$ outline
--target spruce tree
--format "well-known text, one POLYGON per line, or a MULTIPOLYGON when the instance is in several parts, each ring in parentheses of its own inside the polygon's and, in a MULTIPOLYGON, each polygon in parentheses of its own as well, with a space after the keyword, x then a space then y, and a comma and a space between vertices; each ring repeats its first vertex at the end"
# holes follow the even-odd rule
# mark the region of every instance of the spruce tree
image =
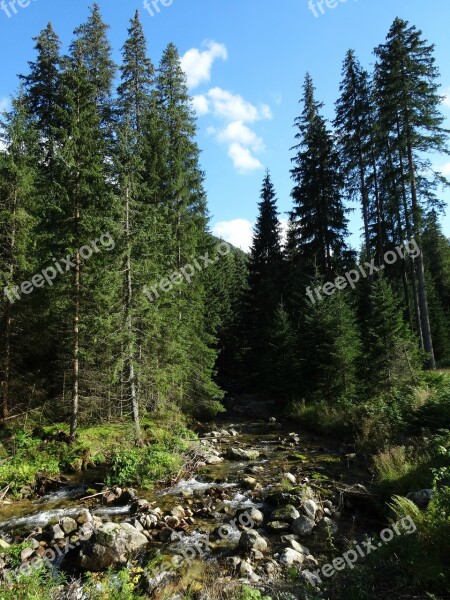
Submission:
POLYGON ((282 255, 280 225, 278 217, 276 193, 268 170, 262 185, 258 216, 254 232, 248 267, 248 285, 246 331, 249 349, 249 360, 251 372, 260 386, 265 387, 268 376, 266 369, 267 364, 266 355, 268 351, 267 343, 268 335, 272 328, 276 310, 282 298, 282 291, 283 259, 282 255))
POLYGON ((294 121, 298 131, 296 135, 297 144, 292 148, 297 152, 292 161, 295 165, 290 172, 295 185, 292 193, 294 204, 292 215, 297 231, 296 235, 299 242, 299 254, 303 263, 302 270, 312 277, 317 268, 322 275, 331 275, 342 261, 346 250, 345 239, 347 232, 347 221, 341 195, 343 185, 338 154, 331 134, 327 128, 325 120, 319 112, 324 105, 315 99, 315 90, 311 76, 307 74, 304 86, 302 114, 294 121))
POLYGON ((123 63, 121 67, 121 83, 118 89, 118 103, 119 121, 117 135, 118 140, 117 163, 117 172, 122 209, 123 270, 122 319, 121 328, 123 333, 120 343, 122 350, 120 370, 125 391, 123 400, 131 405, 137 440, 141 444, 139 385, 141 390, 145 380, 145 369, 142 363, 146 353, 142 352, 141 333, 146 330, 143 305, 142 289, 154 274, 149 256, 155 244, 155 230, 156 207, 149 202, 146 196, 145 182, 146 178, 144 156, 145 123, 151 109, 152 88, 154 81, 154 68, 147 54, 147 45, 137 11, 128 31, 128 37, 123 48, 123 63))
MULTIPOLYGON (((386 42, 374 50, 378 60, 376 67, 377 100, 380 107, 380 125, 385 136, 389 137, 400 162, 400 174, 401 182, 405 187, 403 199, 407 228, 420 244, 424 208, 435 203, 433 191, 436 181, 427 177, 432 163, 423 155, 432 151, 447 152, 447 132, 443 127, 444 118, 441 113, 438 78, 439 73, 435 65, 434 46, 427 43, 422 37, 422 32, 397 17, 388 34, 386 42)), ((427 298, 423 252, 417 258, 418 301, 420 309, 420 327, 425 350, 428 354, 428 364, 431 369, 435 368, 427 298)))
POLYGON ((36 187, 36 164, 39 155, 37 135, 31 124, 25 99, 22 90, 13 101, 11 111, 5 114, 5 119, 2 123, 2 142, 5 148, 4 152, 0 152, 0 338, 0 371, 1 419, 5 420, 8 416, 11 406, 11 388, 13 384, 20 398, 19 375, 18 364, 23 364, 31 341, 30 332, 34 327, 30 320, 30 304, 20 289, 21 281, 27 281, 35 263, 33 249, 36 224, 36 205, 34 198, 36 187))

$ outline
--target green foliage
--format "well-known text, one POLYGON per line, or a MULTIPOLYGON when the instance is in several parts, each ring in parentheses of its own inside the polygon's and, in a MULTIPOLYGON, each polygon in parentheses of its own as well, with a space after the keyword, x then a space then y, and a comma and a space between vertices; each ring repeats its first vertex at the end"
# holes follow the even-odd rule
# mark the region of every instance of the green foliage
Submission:
POLYGON ((248 586, 243 586, 239 596, 239 600, 271 600, 271 597, 267 596, 263 596, 259 590, 257 590, 253 589, 248 586))

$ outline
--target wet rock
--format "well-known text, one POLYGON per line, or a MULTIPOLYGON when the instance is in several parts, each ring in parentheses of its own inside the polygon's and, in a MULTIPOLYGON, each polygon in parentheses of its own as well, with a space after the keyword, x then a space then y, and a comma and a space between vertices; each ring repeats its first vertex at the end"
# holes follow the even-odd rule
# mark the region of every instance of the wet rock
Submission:
POLYGON ((79 530, 78 534, 81 541, 87 541, 93 536, 95 527, 94 523, 91 521, 92 522, 87 522, 82 525, 79 530))
POLYGON ((278 508, 273 511, 270 518, 270 521, 278 521, 290 523, 299 518, 300 514, 296 508, 290 504, 286 505, 278 508))
POLYGON ((178 505, 171 509, 171 515, 180 519, 184 518, 186 515, 184 508, 180 505, 178 505))
POLYGON ((214 455, 210 454, 212 455, 206 455, 204 459, 204 462, 208 465, 214 465, 222 463, 224 461, 223 457, 214 455))
POLYGON ((79 556, 79 566, 90 571, 100 571, 105 569, 114 564, 125 564, 130 555, 134 552, 146 546, 148 542, 147 538, 130 524, 125 523, 119 524, 110 522, 102 525, 97 531, 93 539, 86 544, 82 549, 79 556))
POLYGON ((259 465, 252 465, 254 466, 250 466, 245 469, 245 473, 252 474, 256 474, 264 472, 264 467, 259 465))
POLYGON ((428 505, 433 495, 433 489, 423 489, 418 491, 408 493, 407 498, 409 499, 420 508, 426 508, 428 505))
POLYGON ((310 536, 315 525, 314 521, 307 517, 303 515, 293 521, 291 525, 291 530, 292 532, 301 536, 310 536))
POLYGON ((231 460, 246 461, 256 460, 259 456, 259 452, 255 450, 246 450, 241 448, 235 447, 229 447, 226 452, 226 458, 231 460))
POLYGON ((250 522, 250 526, 260 525, 264 522, 264 517, 263 513, 259 510, 255 508, 251 507, 252 508, 241 508, 236 511, 234 518, 238 520, 238 524, 246 525, 246 522, 249 527, 248 522, 250 522))
POLYGON ((69 517, 66 517, 60 520, 60 526, 63 532, 67 535, 77 530, 78 526, 77 522, 73 519, 69 517))
POLYGON ((51 535, 53 540, 57 540, 64 539, 65 535, 64 532, 61 527, 58 524, 51 527, 51 535))
POLYGON ((148 511, 150 507, 150 503, 147 500, 143 499, 138 499, 132 504, 131 508, 131 512, 134 513, 140 512, 144 512, 148 511))
POLYGON ((248 531, 244 531, 241 535, 239 541, 239 547, 244 553, 248 553, 253 550, 257 550, 263 552, 267 549, 268 545, 266 540, 255 531, 252 530, 248 531))
POLYGON ((175 529, 179 527, 180 525, 180 520, 178 517, 174 516, 168 516, 164 519, 169 528, 175 529))
POLYGON ((254 477, 247 476, 240 480, 240 485, 246 489, 254 489, 257 485, 257 481, 254 477))
POLYGON ((78 516, 76 520, 79 525, 82 525, 88 522, 92 521, 93 518, 90 512, 86 509, 85 508, 78 516))
POLYGON ((280 563, 288 567, 294 566, 295 564, 302 565, 305 559, 305 555, 291 548, 287 548, 283 550, 280 556, 280 563))

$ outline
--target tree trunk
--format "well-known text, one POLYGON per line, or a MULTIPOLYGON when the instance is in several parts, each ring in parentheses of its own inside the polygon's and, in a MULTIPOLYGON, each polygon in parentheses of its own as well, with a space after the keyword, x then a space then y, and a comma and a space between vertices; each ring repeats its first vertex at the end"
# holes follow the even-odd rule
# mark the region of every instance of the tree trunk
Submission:
POLYGON ((131 259, 130 236, 131 225, 130 224, 130 193, 128 185, 125 194, 125 231, 127 243, 126 246, 125 271, 125 325, 127 333, 126 364, 126 381, 128 388, 128 396, 131 401, 133 420, 138 444, 142 445, 142 435, 140 423, 139 408, 139 404, 136 387, 136 379, 134 363, 133 335, 132 326, 132 280, 131 259))

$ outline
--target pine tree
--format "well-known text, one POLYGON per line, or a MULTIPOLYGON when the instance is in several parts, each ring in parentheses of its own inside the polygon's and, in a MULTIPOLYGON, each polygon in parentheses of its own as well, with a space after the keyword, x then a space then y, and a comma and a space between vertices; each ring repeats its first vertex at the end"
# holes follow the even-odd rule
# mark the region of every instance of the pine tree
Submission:
POLYGON ((145 123, 152 105, 152 88, 154 81, 154 68, 147 54, 147 45, 137 11, 128 31, 129 36, 123 47, 123 63, 121 67, 121 84, 118 89, 119 118, 118 137, 117 169, 120 195, 122 204, 123 250, 123 317, 121 326, 123 333, 121 344, 123 357, 121 367, 123 382, 126 390, 124 400, 131 405, 137 440, 140 444, 142 440, 140 420, 139 379, 143 385, 145 378, 138 364, 138 355, 143 356, 139 332, 145 330, 145 322, 142 309, 143 305, 142 289, 153 274, 152 267, 149 263, 149 250, 154 245, 155 207, 148 200, 145 193, 145 178, 144 145, 145 123))
POLYGON ((18 363, 23 361, 26 354, 27 342, 31 342, 28 335, 30 329, 24 323, 27 314, 26 299, 17 288, 22 281, 27 281, 28 275, 32 272, 33 238, 36 222, 34 197, 36 180, 36 164, 39 153, 36 133, 31 125, 25 99, 22 92, 13 100, 11 112, 5 114, 5 120, 2 124, 2 142, 6 150, 0 153, 0 330, 0 370, 1 420, 7 419, 11 406, 11 386, 14 376, 18 376, 18 363))
POLYGON ((276 310, 282 298, 283 259, 282 255, 280 225, 278 217, 276 193, 268 170, 262 185, 258 216, 254 232, 249 262, 247 309, 247 339, 250 350, 249 359, 250 369, 258 384, 262 387, 266 386, 267 373, 265 372, 268 334, 271 330, 276 310))
POLYGON ((76 29, 74 33, 78 42, 84 66, 87 70, 90 83, 93 87, 101 124, 110 133, 113 111, 111 94, 113 82, 116 70, 116 66, 111 57, 111 46, 107 37, 108 26, 101 17, 99 5, 94 1, 88 21, 76 29))
POLYGON ((381 276, 376 276, 371 290, 370 299, 371 312, 367 314, 363 325, 365 342, 364 353, 365 370, 362 381, 368 394, 392 393, 407 385, 415 383, 419 365, 419 355, 416 342, 411 332, 404 321, 402 307, 386 278, 381 276))
POLYGON ((116 225, 118 215, 111 187, 107 180, 104 156, 105 139, 97 104, 97 92, 84 61, 84 49, 81 41, 77 40, 72 44, 70 56, 66 59, 63 77, 64 109, 63 117, 64 131, 60 159, 64 167, 64 192, 61 196, 60 213, 58 222, 57 241, 60 252, 70 253, 74 264, 70 278, 61 277, 51 291, 53 306, 66 330, 60 346, 60 360, 64 366, 70 363, 71 399, 71 436, 75 439, 79 420, 80 400, 91 393, 87 375, 92 368, 98 374, 103 365, 99 364, 99 352, 94 342, 101 335, 108 339, 107 325, 116 287, 115 278, 116 269, 110 265, 111 255, 100 247, 98 256, 83 256, 83 247, 105 236, 111 241, 104 245, 109 251, 113 250, 117 238, 116 225))
MULTIPOLYGON (((438 93, 438 72, 433 54, 434 46, 428 44, 422 37, 422 33, 414 27, 410 27, 406 21, 396 18, 388 34, 386 42, 374 50, 378 60, 376 67, 377 98, 380 108, 380 125, 385 135, 389 137, 399 160, 401 183, 404 187, 403 201, 407 228, 419 244, 421 232, 424 208, 434 203, 433 189, 437 180, 428 180, 428 172, 432 172, 430 161, 422 156, 430 151, 447 152, 447 133, 443 127, 443 117, 440 111, 441 98, 438 93)), ((420 309, 420 318, 419 323, 425 351, 429 354, 428 364, 430 369, 435 369, 435 364, 428 309, 423 253, 417 257, 418 302, 420 309)))
MULTIPOLYGON (((169 44, 163 54, 157 74, 156 93, 156 108, 160 117, 156 121, 161 153, 158 159, 153 155, 152 160, 159 160, 158 195, 156 200, 162 209, 171 232, 163 241, 161 246, 166 258, 164 266, 167 274, 192 263, 206 251, 211 252, 210 239, 206 230, 207 221, 206 198, 203 186, 204 175, 199 166, 199 150, 195 141, 196 129, 195 117, 187 88, 186 77, 181 67, 178 51, 173 44, 169 44)), ((216 354, 214 347, 217 323, 211 322, 206 305, 207 301, 204 278, 209 275, 206 269, 189 283, 179 284, 175 290, 159 299, 157 305, 163 312, 166 327, 160 361, 165 367, 165 378, 172 382, 170 394, 172 401, 183 404, 187 407, 207 405, 211 399, 222 395, 212 378, 216 354)))
MULTIPOLYGON (((359 332, 356 322, 355 310, 345 292, 336 291, 333 295, 321 301, 312 302, 304 296, 303 303, 303 318, 300 324, 298 336, 300 367, 300 391, 305 398, 316 400, 336 401, 341 398, 352 398, 356 388, 357 378, 357 367, 361 349, 359 332)), ((320 277, 311 280, 310 285, 316 287, 320 282, 320 277)))
POLYGON ((347 232, 347 222, 341 196, 342 186, 339 159, 331 133, 327 129, 324 118, 320 115, 321 103, 315 100, 315 91, 311 77, 307 74, 304 85, 303 104, 303 112, 295 121, 298 131, 296 135, 297 145, 293 147, 297 154, 292 160, 294 164, 291 173, 295 186, 292 192, 294 203, 292 218, 297 229, 296 235, 299 240, 299 254, 303 263, 302 269, 311 276, 317 268, 323 275, 331 275, 342 260, 346 250, 345 239, 347 232))
POLYGON ((342 74, 343 78, 340 87, 341 96, 336 104, 336 117, 334 123, 337 135, 342 169, 345 180, 345 188, 350 199, 359 199, 361 204, 364 228, 364 242, 366 259, 376 255, 378 265, 381 261, 383 236, 382 229, 382 216, 381 199, 379 191, 377 159, 375 145, 374 118, 375 111, 372 100, 371 86, 368 73, 363 69, 357 59, 353 50, 349 50, 344 61, 342 74), (373 244, 370 228, 370 216, 372 212, 376 215, 376 244, 373 244))
POLYGON ((283 399, 289 402, 294 401, 298 388, 299 367, 297 353, 297 348, 295 332, 283 303, 282 301, 277 308, 274 315, 272 327, 268 339, 269 341, 265 356, 267 370, 271 373, 268 382, 268 388, 272 393, 274 397, 283 399))

